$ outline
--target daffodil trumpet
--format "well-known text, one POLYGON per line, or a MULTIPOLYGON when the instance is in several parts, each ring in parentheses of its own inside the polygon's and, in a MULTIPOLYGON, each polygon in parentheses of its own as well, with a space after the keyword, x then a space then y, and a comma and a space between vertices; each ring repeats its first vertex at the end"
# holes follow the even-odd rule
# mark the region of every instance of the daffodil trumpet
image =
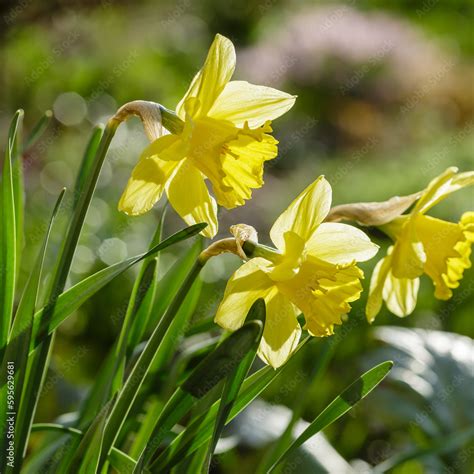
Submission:
POLYGON ((366 310, 367 319, 372 322, 379 312, 384 301, 391 312, 400 317, 404 317, 412 313, 416 306, 421 276, 425 274, 432 280, 435 288, 434 295, 437 299, 447 300, 452 297, 454 289, 459 286, 464 270, 471 266, 470 258, 472 242, 474 241, 474 212, 470 211, 464 213, 457 224, 425 215, 431 208, 454 192, 474 184, 474 171, 459 173, 457 167, 451 167, 430 182, 424 190, 409 196, 397 197, 381 203, 359 203, 340 206, 332 210, 329 217, 333 220, 356 220, 363 225, 374 225, 392 239, 393 243, 388 249, 387 255, 377 263, 372 275, 366 310), (403 213, 413 204, 412 210, 408 214, 403 213))
POLYGON ((263 168, 265 162, 277 156, 277 141, 272 135, 271 122, 289 110, 295 102, 295 96, 267 87, 254 85, 244 81, 231 81, 236 62, 234 46, 230 40, 220 35, 216 35, 203 67, 193 79, 184 97, 178 104, 175 113, 160 107, 164 127, 169 131, 156 139, 143 151, 138 163, 135 167, 119 202, 119 209, 129 215, 140 215, 150 210, 165 192, 172 207, 190 225, 201 222, 209 223, 202 235, 213 237, 217 232, 217 204, 230 209, 244 204, 252 196, 252 190, 263 186, 263 168), (209 192, 206 180, 211 186, 215 199, 209 192))
POLYGON ((350 303, 358 299, 362 290, 361 281, 363 273, 356 263, 372 258, 378 250, 378 246, 372 243, 365 233, 351 225, 323 222, 329 212, 332 192, 329 183, 321 176, 300 194, 276 221, 269 234, 276 249, 257 243, 256 232, 248 232, 248 226, 233 228, 233 234, 244 252, 247 260, 231 277, 226 287, 223 299, 217 311, 215 321, 224 328, 233 331, 242 326, 249 308, 259 298, 264 298, 266 305, 266 320, 262 339, 258 353, 262 360, 276 368, 284 364, 297 347, 302 330, 296 317, 302 312, 304 316, 306 329, 310 335, 320 337, 333 335, 335 325, 342 324, 343 318, 351 310, 350 303), (253 234, 251 238, 242 238, 242 233, 253 234))

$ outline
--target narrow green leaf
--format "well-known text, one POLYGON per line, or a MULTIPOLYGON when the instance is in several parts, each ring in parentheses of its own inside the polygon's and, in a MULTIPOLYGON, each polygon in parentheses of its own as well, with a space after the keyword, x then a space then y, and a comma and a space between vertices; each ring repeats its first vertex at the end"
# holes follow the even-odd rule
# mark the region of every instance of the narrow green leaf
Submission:
POLYGON ((386 361, 372 368, 361 376, 331 402, 297 439, 284 451, 270 468, 268 472, 272 472, 281 461, 291 454, 306 441, 349 411, 355 405, 364 398, 387 376, 393 365, 393 361, 386 361))
POLYGON ((175 296, 170 306, 159 322, 132 369, 122 389, 117 396, 117 400, 112 410, 105 429, 103 454, 100 466, 101 468, 105 461, 105 457, 114 444, 126 418, 150 369, 155 355, 171 323, 182 304, 188 292, 198 275, 204 263, 198 259, 178 292, 175 296))
MULTIPOLYGON (((156 262, 153 278, 147 291, 142 300, 140 305, 137 309, 136 315, 133 319, 130 329, 127 336, 127 348, 126 352, 128 357, 132 354, 134 349, 141 341, 151 315, 153 302, 157 291, 158 281, 159 255, 147 257, 143 262, 137 280, 142 278, 145 269, 152 260, 156 262)), ((162 236, 167 207, 165 205, 162 210, 160 219, 149 247, 151 249, 162 240, 162 236)))
POLYGON ((14 181, 13 176, 14 155, 17 141, 17 134, 19 130, 23 116, 23 111, 19 110, 15 114, 10 126, 3 169, 0 192, 1 225, 0 232, 1 235, 0 240, 0 347, 4 347, 7 341, 13 315, 13 309, 17 268, 16 269, 17 249, 16 235, 17 231, 14 181))
POLYGON ((129 474, 133 472, 137 463, 134 459, 122 451, 114 448, 113 447, 108 457, 108 460, 118 473, 129 474))
MULTIPOLYGON (((74 195, 78 197, 57 261, 48 298, 47 311, 42 314, 40 324, 49 329, 50 316, 54 313, 54 306, 58 297, 64 290, 72 261, 77 244, 99 175, 111 141, 119 124, 117 120, 109 120, 94 158, 94 164, 81 189, 74 189, 74 195)), ((20 446, 26 450, 31 427, 48 368, 54 340, 54 332, 44 339, 30 356, 28 360, 26 383, 21 395, 20 408, 17 416, 16 435, 16 440, 20 446)), ((36 333, 32 333, 32 339, 36 343, 36 333)), ((4 341, 0 341, 2 347, 4 341)), ((16 466, 17 470, 22 466, 16 466)))
POLYGON ((89 428, 83 435, 80 443, 68 467, 68 471, 80 474, 96 473, 101 453, 105 425, 108 414, 113 403, 113 398, 101 411, 89 428))
POLYGON ((60 295, 54 303, 53 301, 52 311, 46 306, 35 314, 35 339, 32 343, 32 349, 38 345, 47 335, 52 333, 67 317, 98 291, 119 275, 138 262, 176 243, 191 237, 202 230, 204 224, 196 224, 180 231, 169 237, 149 251, 145 253, 110 266, 86 278, 60 295), (45 313, 49 313, 49 318, 45 321, 43 317, 45 313))
POLYGON ((15 284, 17 283, 21 266, 21 258, 23 250, 24 236, 24 208, 25 204, 23 166, 23 161, 21 151, 21 146, 23 122, 23 117, 21 117, 18 127, 12 150, 12 179, 14 199, 15 215, 15 230, 16 252, 15 275, 15 284))
POLYGON ((340 339, 335 337, 333 338, 324 338, 321 342, 322 350, 314 364, 313 364, 308 377, 309 383, 304 386, 296 395, 291 404, 292 414, 290 421, 282 434, 276 441, 263 458, 258 467, 256 474, 265 474, 268 469, 292 442, 292 436, 294 427, 299 420, 309 400, 308 395, 311 391, 313 387, 317 387, 321 382, 321 378, 325 371, 334 353, 340 339))
MULTIPOLYGON (((177 436, 163 451, 150 466, 150 470, 153 472, 159 468, 160 472, 169 472, 173 466, 186 457, 192 454, 197 449, 210 439, 213 433, 215 421, 219 408, 219 400, 211 406, 207 412, 193 419, 186 429, 177 436)), ((226 423, 227 424, 241 412, 271 384, 271 383, 291 366, 291 361, 276 370, 268 366, 261 369, 245 379, 239 392, 239 395, 232 407, 226 423)), ((309 340, 309 336, 301 341, 295 352, 301 350, 309 340)))
MULTIPOLYGON (((2 363, 2 373, 6 374, 10 366, 13 367, 15 392, 21 394, 23 387, 29 351, 32 324, 38 295, 43 264, 52 225, 64 195, 65 189, 60 194, 50 220, 36 263, 33 268, 24 290, 22 297, 18 306, 9 337, 9 342, 4 353, 2 363)), ((2 413, 13 412, 17 412, 20 407, 16 404, 20 402, 19 398, 13 403, 13 407, 9 407, 7 400, 7 393, 6 376, 1 383, 0 396, 0 407, 2 413)), ((6 434, 6 429, 2 429, 1 436, 2 442, 1 447, 4 453, 7 441, 6 434)), ((22 452, 18 448, 15 452, 15 460, 14 464, 18 465, 18 459, 22 452)))
POLYGON ((182 285, 195 262, 202 248, 201 238, 197 241, 185 254, 185 255, 176 261, 162 278, 159 280, 152 310, 152 316, 149 321, 148 329, 155 327, 157 323, 171 303, 174 295, 182 285))
POLYGON ((236 368, 240 362, 252 347, 256 340, 261 335, 262 325, 261 321, 253 321, 246 324, 236 331, 231 334, 228 338, 203 360, 182 385, 182 389, 197 398, 201 398, 221 380, 236 368))
MULTIPOLYGON (((203 472, 208 473, 212 457, 221 433, 224 427, 231 410, 238 396, 242 384, 255 358, 263 332, 260 332, 259 337, 255 338, 253 345, 241 361, 226 379, 223 390, 215 423, 213 434, 208 446, 207 452, 205 455, 205 462, 203 466, 203 472)), ((248 321, 255 320, 261 322, 265 322, 266 312, 265 303, 263 299, 258 299, 252 306, 246 319, 248 321)))
POLYGON ((251 321, 233 333, 226 339, 195 368, 187 378, 175 392, 160 414, 149 441, 138 462, 142 462, 147 465, 163 439, 173 426, 190 410, 196 399, 202 398, 224 378, 232 372, 255 345, 255 341, 260 339, 263 327, 261 321, 251 321))
POLYGON ((81 407, 78 425, 80 429, 84 429, 85 427, 90 425, 91 422, 100 411, 110 397, 110 382, 114 375, 115 365, 115 343, 111 350, 102 364, 99 371, 100 377, 98 377, 88 393, 86 398, 81 407))
MULTIPOLYGON (((185 330, 197 306, 202 288, 202 279, 197 279, 190 289, 181 307, 169 327, 167 336, 162 342, 156 354, 151 368, 150 369, 151 373, 156 373, 163 369, 173 356, 183 336, 185 330)), ((192 258, 196 259, 202 244, 198 241, 190 248, 189 252, 185 255, 183 265, 189 270, 188 260, 192 258)), ((168 279, 160 284, 159 289, 164 288, 168 279)), ((181 270, 180 266, 177 270, 181 270)))
POLYGON ((163 410, 163 402, 157 398, 153 398, 148 404, 144 415, 139 427, 138 431, 133 438, 132 445, 129 451, 130 456, 133 458, 138 458, 145 447, 149 438, 151 437, 156 421, 157 415, 163 410))
MULTIPOLYGON (((136 461, 131 457, 122 451, 121 451, 113 447, 108 459, 112 466, 120 473, 131 473, 136 465, 136 461)), ((36 424, 32 424, 31 432, 52 431, 62 432, 78 438, 83 437, 83 432, 75 428, 53 423, 40 423, 36 424)))
MULTIPOLYGON (((157 261, 153 254, 144 259, 134 283, 131 295, 129 299, 127 307, 115 350, 115 364, 114 375, 111 381, 111 387, 113 394, 122 387, 126 362, 132 351, 129 345, 133 327, 137 325, 145 325, 149 315, 152 297, 154 290, 157 271, 157 261), (145 300, 145 304, 142 312, 137 318, 137 314, 145 300)), ((149 248, 152 249, 161 239, 162 232, 164 221, 165 208, 163 208, 161 217, 149 248)))
MULTIPOLYGON (((116 341, 103 364, 99 372, 101 376, 91 388, 81 409, 79 420, 79 427, 87 426, 103 406, 110 397, 112 386, 111 382, 114 378, 117 367, 115 356, 117 352, 118 341, 116 341)), ((132 331, 136 324, 140 324, 143 319, 147 321, 155 289, 156 269, 155 269, 153 281, 149 284, 153 287, 148 289, 143 297, 138 296, 141 302, 132 323, 132 331)), ((162 211, 161 218, 151 242, 149 249, 153 249, 162 239, 162 235, 163 223, 166 207, 162 211)), ((144 259, 138 276, 135 284, 142 279, 145 271, 153 261, 157 267, 158 258, 159 254, 149 256, 144 259)), ((128 312, 130 304, 126 307, 128 312)), ((136 291, 140 294, 140 288, 136 291)), ((129 339, 133 336, 129 333, 129 339)))
POLYGON ((47 110, 40 119, 35 125, 30 133, 27 137, 24 143, 23 148, 23 153, 36 144, 36 143, 42 136, 46 130, 50 123, 53 116, 52 111, 47 110))

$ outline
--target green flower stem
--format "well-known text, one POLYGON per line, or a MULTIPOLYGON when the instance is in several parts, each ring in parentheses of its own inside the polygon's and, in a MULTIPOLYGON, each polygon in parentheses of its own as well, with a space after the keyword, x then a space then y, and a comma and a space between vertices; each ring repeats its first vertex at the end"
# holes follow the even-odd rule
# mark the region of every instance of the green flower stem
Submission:
POLYGON ((102 166, 112 139, 120 123, 117 119, 110 119, 106 126, 100 142, 90 175, 89 176, 84 190, 82 190, 77 198, 77 212, 74 212, 62 252, 60 260, 59 269, 56 274, 56 278, 53 287, 53 298, 56 298, 64 289, 67 278, 81 230, 91 201, 102 166))
POLYGON ((103 445, 100 466, 105 462, 108 454, 116 440, 133 403, 144 380, 153 362, 154 357, 167 333, 170 325, 181 306, 187 294, 207 260, 207 259, 198 258, 194 264, 185 280, 165 313, 152 334, 139 358, 135 364, 122 389, 119 393, 116 401, 110 413, 108 421, 104 432, 103 445))

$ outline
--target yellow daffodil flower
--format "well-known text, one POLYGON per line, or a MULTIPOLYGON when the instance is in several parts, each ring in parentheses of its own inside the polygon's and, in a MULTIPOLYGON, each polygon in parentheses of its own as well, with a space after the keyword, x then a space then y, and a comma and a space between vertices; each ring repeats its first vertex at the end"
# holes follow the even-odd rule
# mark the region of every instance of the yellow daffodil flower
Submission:
POLYGON ((208 237, 213 237, 217 231, 217 207, 216 200, 210 196, 205 180, 209 180, 219 204, 229 209, 241 205, 251 197, 252 189, 263 186, 263 166, 265 161, 275 158, 277 154, 277 140, 272 137, 271 121, 288 111, 295 103, 295 96, 267 87, 254 85, 244 81, 230 81, 236 62, 234 46, 230 40, 217 34, 203 67, 194 78, 187 92, 176 108, 177 117, 183 122, 181 131, 158 138, 145 149, 135 169, 120 200, 119 209, 130 215, 138 215, 149 211, 165 191, 171 205, 188 224, 207 222, 208 226, 202 233, 208 237))
POLYGON ((300 312, 304 313, 306 323, 305 327, 312 336, 328 336, 333 334, 334 324, 341 324, 343 316, 350 311, 350 302, 358 299, 362 289, 360 280, 364 275, 355 262, 366 260, 374 256, 378 249, 363 232, 350 225, 335 223, 323 223, 331 204, 331 187, 324 177, 320 177, 303 192, 275 222, 270 232, 270 236, 278 251, 265 248, 241 266, 233 275, 227 285, 223 300, 218 309, 215 320, 221 326, 229 330, 236 330, 242 325, 251 306, 258 298, 265 298, 267 312, 264 331, 258 354, 267 363, 276 368, 285 362, 297 346, 301 332, 297 317, 300 312))
POLYGON ((458 223, 452 223, 425 215, 428 210, 445 198, 451 193, 474 183, 474 172, 457 173, 457 168, 451 167, 429 183, 428 187, 421 193, 412 211, 408 214, 399 216, 379 227, 384 232, 394 241, 394 245, 389 248, 387 256, 377 263, 372 276, 366 311, 369 322, 373 321, 380 310, 383 300, 391 312, 400 317, 406 316, 413 312, 416 305, 420 276, 425 273, 432 279, 435 287, 435 297, 442 300, 451 298, 453 289, 457 287, 465 269, 470 267, 471 246, 474 239, 474 212, 465 212, 458 223))

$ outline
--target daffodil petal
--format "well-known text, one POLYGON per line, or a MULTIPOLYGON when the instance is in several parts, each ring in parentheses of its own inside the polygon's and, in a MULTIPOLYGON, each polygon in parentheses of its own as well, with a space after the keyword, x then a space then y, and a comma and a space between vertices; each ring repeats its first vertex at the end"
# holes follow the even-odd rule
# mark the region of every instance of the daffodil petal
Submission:
POLYGON ((390 270, 391 262, 391 256, 388 255, 377 263, 373 271, 371 278, 369 294, 366 306, 366 316, 369 323, 372 323, 377 315, 380 311, 383 300, 383 290, 387 276, 390 270))
POLYGON ((383 297, 389 310, 398 317, 403 317, 407 316, 413 312, 415 308, 417 300, 417 296, 419 288, 419 278, 410 279, 408 278, 397 278, 389 271, 385 280, 383 291, 383 297))
POLYGON ((347 264, 356 261, 366 261, 373 257, 377 252, 379 248, 376 244, 372 243, 368 236, 362 231, 351 225, 336 223, 321 223, 306 245, 306 251, 322 260, 336 264, 347 264))
POLYGON ((225 87, 209 111, 209 116, 218 119, 226 120, 231 122, 238 127, 243 127, 246 123, 251 128, 255 128, 263 125, 266 121, 270 121, 275 119, 287 112, 295 103, 297 97, 269 87, 256 85, 243 81, 230 81, 225 87))
POLYGON ((220 304, 215 317, 215 322, 220 326, 226 329, 234 331, 242 326, 249 310, 253 303, 259 298, 264 298, 268 295, 272 288, 272 283, 265 272, 260 269, 268 266, 270 263, 262 258, 254 258, 245 263, 232 275, 227 284, 222 302, 220 304))
POLYGON ((458 168, 454 167, 450 167, 440 175, 432 180, 424 191, 417 203, 413 212, 416 213, 426 213, 431 208, 452 193, 457 191, 467 186, 474 185, 474 171, 465 172, 457 174, 458 168))
POLYGON ((140 160, 135 167, 119 202, 118 206, 119 210, 129 215, 139 215, 149 211, 160 198, 165 188, 165 184, 170 178, 179 162, 172 160, 164 160, 160 158, 161 156, 170 157, 170 156, 177 157, 176 151, 182 147, 182 143, 179 137, 171 135, 167 135, 158 139, 154 142, 144 151, 140 160))
POLYGON ((270 231, 270 236, 274 244, 281 250, 284 248, 284 234, 288 231, 292 231, 301 237, 305 242, 309 241, 315 232, 318 226, 324 219, 328 213, 330 208, 332 196, 332 191, 330 185, 324 177, 320 176, 298 196, 282 214, 278 217, 270 231))
POLYGON ((151 143, 145 148, 141 155, 140 159, 151 158, 155 157, 167 161, 179 161, 186 157, 189 147, 185 140, 184 141, 180 135, 167 134, 162 136, 151 143))
POLYGON ((298 311, 290 301, 275 288, 265 297, 266 309, 266 316, 264 329, 262 339, 259 347, 258 354, 261 359, 269 365, 276 369, 285 363, 297 347, 301 334, 301 329, 297 320, 298 311))
POLYGON ((201 233, 205 236, 210 238, 214 237, 217 232, 218 227, 217 216, 217 205, 214 199, 210 195, 201 172, 187 160, 183 160, 176 169, 173 175, 166 185, 166 190, 169 201, 172 206, 188 225, 204 222, 209 224, 201 233))
POLYGON ((417 234, 417 229, 415 223, 415 216, 408 219, 400 235, 397 239, 393 249, 392 260, 392 270, 394 277, 404 279, 413 279, 423 274, 426 261, 426 255, 423 244, 417 234))
POLYGON ((459 224, 448 222, 428 216, 418 216, 416 220, 417 231, 426 251, 427 259, 425 266, 425 271, 432 280, 435 286, 435 297, 444 300, 449 299, 452 295, 452 289, 458 287, 464 271, 471 266, 470 257, 472 243, 474 239, 474 212, 466 212, 462 217, 459 224))
POLYGON ((193 116, 202 116, 206 115, 231 78, 235 68, 236 59, 234 46, 230 40, 219 34, 217 34, 210 48, 205 62, 203 67, 196 75, 182 100, 178 104, 176 110, 177 115, 183 120, 186 118, 185 104, 188 99, 197 99, 196 105, 193 108, 193 116))
POLYGON ((358 299, 362 290, 360 279, 364 277, 362 272, 357 266, 353 265, 342 267, 325 262, 316 258, 309 257, 301 266, 297 275, 292 279, 276 283, 279 290, 304 314, 306 322, 305 328, 314 336, 328 336, 334 334, 334 325, 342 324, 342 317, 351 310, 349 303, 358 299))

